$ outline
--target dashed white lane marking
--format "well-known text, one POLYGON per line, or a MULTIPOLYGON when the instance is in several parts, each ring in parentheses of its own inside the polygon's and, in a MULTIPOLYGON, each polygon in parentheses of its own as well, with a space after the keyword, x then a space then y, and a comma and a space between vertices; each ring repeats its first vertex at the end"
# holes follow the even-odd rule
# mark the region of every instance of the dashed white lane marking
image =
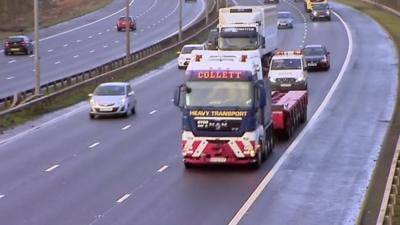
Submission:
POLYGON ((98 35, 102 35, 102 32, 99 32, 98 35))
POLYGON ((54 51, 54 49, 50 49, 46 52, 50 52, 49 53, 54 51))
POLYGON ((33 54, 28 57, 32 58, 36 56, 35 55, 33 54))
POLYGON ((83 40, 78 40, 80 39, 76 40, 77 43, 79 43, 83 40))
POLYGON ((55 169, 59 167, 59 165, 57 164, 55 165, 54 165, 49 168, 44 171, 46 172, 50 172, 55 169))
POLYGON ((124 196, 117 200, 117 203, 121 203, 127 199, 129 196, 130 198, 130 194, 125 194, 124 196))
POLYGON ((107 32, 110 32, 110 29, 106 29, 107 32))
POLYGON ((68 47, 69 45, 68 44, 64 44, 63 47, 68 47))
POLYGON ((88 39, 92 39, 94 37, 92 36, 88 36, 88 39))
POLYGON ((125 130, 126 130, 130 128, 131 126, 132 125, 127 125, 124 127, 120 129, 125 130))
POLYGON ((9 64, 17 62, 15 61, 17 60, 12 60, 8 62, 9 64))
POLYGON ((88 52, 93 53, 95 52, 95 50, 91 50, 88 52))
POLYGON ((73 58, 78 58, 79 56, 80 55, 77 55, 73 56, 73 58))
POLYGON ((166 170, 168 167, 169 166, 165 165, 163 166, 158 170, 156 171, 160 173, 166 170))
POLYGON ((60 61, 56 61, 54 64, 56 65, 62 63, 60 61))
POLYGON ((154 110, 149 113, 151 115, 157 112, 157 110, 154 110))
POLYGON ((114 43, 118 44, 120 42, 118 41, 114 41, 114 43))
POLYGON ((0 199, 5 197, 5 195, 0 195, 0 199))
POLYGON ((107 45, 102 46, 105 48, 110 47, 107 45))
POLYGON ((8 80, 10 80, 16 78, 14 76, 10 76, 10 77, 5 78, 8 80))
POLYGON ((0 50, 1 53, 5 52, 3 51, 5 50, 0 50))
POLYGON ((101 143, 97 142, 95 143, 94 143, 88 147, 91 149, 99 145, 101 143))

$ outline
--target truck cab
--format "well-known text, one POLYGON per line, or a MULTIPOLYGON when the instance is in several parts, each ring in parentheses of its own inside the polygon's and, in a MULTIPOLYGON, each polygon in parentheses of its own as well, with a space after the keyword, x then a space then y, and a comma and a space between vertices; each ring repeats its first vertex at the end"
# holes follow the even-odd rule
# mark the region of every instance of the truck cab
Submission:
POLYGON ((313 4, 320 3, 328 3, 328 1, 326 0, 304 0, 304 7, 306 11, 307 12, 311 12, 313 7, 313 4))
POLYGON ((259 167, 273 147, 272 129, 271 92, 268 80, 266 82, 263 78, 260 56, 258 51, 193 51, 194 57, 189 64, 185 74, 185 83, 177 87, 174 98, 174 104, 180 107, 182 114, 182 138, 181 143, 183 160, 186 167, 208 164, 248 164, 259 167))
POLYGON ((273 57, 272 57, 268 73, 268 77, 272 85, 272 90, 279 90, 283 91, 290 90, 307 90, 308 84, 307 86, 308 77, 307 68, 305 63, 304 56, 301 51, 277 51, 273 57))

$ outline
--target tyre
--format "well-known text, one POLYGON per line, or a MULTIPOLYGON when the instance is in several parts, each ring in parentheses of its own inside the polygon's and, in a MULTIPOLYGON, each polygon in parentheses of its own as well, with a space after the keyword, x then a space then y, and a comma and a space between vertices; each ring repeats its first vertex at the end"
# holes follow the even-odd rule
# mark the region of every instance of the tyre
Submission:
POLYGON ((305 123, 307 119, 307 106, 306 105, 304 106, 303 107, 300 120, 301 123, 305 123))
POLYGON ((95 119, 95 115, 90 113, 89 115, 90 119, 95 119))
POLYGON ((256 160, 252 165, 253 170, 254 169, 257 169, 261 167, 263 160, 262 151, 258 150, 260 151, 257 151, 256 160))
POLYGON ((136 112, 136 111, 135 107, 132 107, 131 112, 133 114, 137 113, 136 112))
POLYGON ((184 165, 186 169, 190 169, 194 167, 193 166, 191 163, 185 162, 184 161, 184 165))
POLYGON ((121 32, 121 28, 117 28, 118 33, 120 30, 121 32))

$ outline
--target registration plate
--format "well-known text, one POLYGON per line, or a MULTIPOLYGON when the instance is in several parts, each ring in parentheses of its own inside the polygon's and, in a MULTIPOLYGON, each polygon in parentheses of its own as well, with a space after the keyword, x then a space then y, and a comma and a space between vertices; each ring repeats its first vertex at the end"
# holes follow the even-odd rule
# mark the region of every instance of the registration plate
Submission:
POLYGON ((19 51, 19 48, 11 48, 11 51, 19 51))
POLYGON ((279 86, 284 87, 291 87, 291 84, 282 84, 279 86))
POLYGON ((106 107, 108 108, 100 108, 100 111, 103 112, 110 112, 114 109, 110 107, 106 107))
POLYGON ((317 63, 308 63, 308 66, 317 66, 317 63))
POLYGON ((210 160, 210 162, 217 163, 225 163, 227 159, 223 157, 211 157, 210 160))

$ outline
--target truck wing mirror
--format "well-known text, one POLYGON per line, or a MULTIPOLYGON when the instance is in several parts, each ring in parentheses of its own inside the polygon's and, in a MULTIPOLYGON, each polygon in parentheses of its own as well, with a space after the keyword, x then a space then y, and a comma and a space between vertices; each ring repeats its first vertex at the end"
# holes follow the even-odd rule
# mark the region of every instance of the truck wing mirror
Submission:
POLYGON ((187 91, 187 87, 183 84, 178 86, 177 86, 174 93, 174 97, 173 101, 174 105, 181 108, 183 107, 183 103, 182 98, 187 91))
POLYGON ((266 93, 265 86, 262 81, 257 83, 257 87, 259 95, 259 107, 261 108, 265 107, 266 103, 266 93))
POLYGON ((262 37, 261 42, 262 48, 265 48, 265 41, 266 43, 265 37, 262 37))

